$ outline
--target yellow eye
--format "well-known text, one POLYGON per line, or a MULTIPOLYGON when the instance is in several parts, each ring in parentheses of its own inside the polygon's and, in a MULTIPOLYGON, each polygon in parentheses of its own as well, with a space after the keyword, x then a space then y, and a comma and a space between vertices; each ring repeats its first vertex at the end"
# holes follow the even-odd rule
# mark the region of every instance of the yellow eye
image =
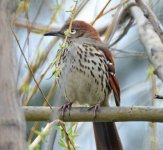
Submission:
POLYGON ((75 34, 76 32, 76 30, 72 29, 71 28, 70 34, 75 34))

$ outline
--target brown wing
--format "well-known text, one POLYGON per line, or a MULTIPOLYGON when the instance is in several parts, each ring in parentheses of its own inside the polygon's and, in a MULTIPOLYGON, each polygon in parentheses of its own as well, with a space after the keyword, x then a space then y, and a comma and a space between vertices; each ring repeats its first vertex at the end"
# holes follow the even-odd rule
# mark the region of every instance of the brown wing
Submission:
POLYGON ((117 106, 120 106, 120 89, 119 84, 117 78, 115 74, 114 62, 113 57, 111 53, 108 49, 102 48, 104 49, 101 49, 105 55, 108 61, 108 70, 110 75, 109 76, 109 80, 108 78, 109 84, 110 86, 113 91, 115 99, 115 101, 117 106))

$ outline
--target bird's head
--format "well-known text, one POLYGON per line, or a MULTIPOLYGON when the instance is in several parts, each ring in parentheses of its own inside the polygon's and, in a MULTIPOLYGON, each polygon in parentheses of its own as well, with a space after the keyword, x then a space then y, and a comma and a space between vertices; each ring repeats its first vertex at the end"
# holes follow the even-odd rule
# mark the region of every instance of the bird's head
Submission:
MULTIPOLYGON (((96 40, 100 40, 98 32, 89 24, 83 21, 80 21, 76 20, 72 22, 71 30, 69 34, 68 35, 68 39, 72 39, 81 37, 94 39, 96 40)), ((59 31, 50 32, 43 35, 48 36, 57 36, 63 38, 65 38, 66 34, 66 31, 68 31, 70 23, 65 24, 59 31)))

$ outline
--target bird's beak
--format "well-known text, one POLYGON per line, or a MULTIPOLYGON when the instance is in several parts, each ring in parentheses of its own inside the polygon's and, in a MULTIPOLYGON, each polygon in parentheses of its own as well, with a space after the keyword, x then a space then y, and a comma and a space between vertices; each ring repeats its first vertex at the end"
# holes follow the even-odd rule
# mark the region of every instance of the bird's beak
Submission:
POLYGON ((63 37, 64 35, 65 34, 60 31, 57 31, 53 32, 45 33, 44 36, 54 36, 63 37))

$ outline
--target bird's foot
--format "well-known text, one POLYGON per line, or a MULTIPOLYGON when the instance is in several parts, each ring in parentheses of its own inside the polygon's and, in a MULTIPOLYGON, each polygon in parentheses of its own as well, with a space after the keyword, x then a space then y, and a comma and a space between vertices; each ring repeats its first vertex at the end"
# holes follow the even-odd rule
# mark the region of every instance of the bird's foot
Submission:
POLYGON ((66 110, 67 108, 69 111, 69 117, 70 115, 70 111, 72 104, 72 102, 69 102, 69 103, 62 105, 59 109, 61 112, 62 110, 62 116, 63 118, 66 110))
POLYGON ((94 105, 89 108, 88 111, 94 109, 94 118, 96 118, 97 111, 101 110, 100 109, 100 103, 98 103, 94 105))

